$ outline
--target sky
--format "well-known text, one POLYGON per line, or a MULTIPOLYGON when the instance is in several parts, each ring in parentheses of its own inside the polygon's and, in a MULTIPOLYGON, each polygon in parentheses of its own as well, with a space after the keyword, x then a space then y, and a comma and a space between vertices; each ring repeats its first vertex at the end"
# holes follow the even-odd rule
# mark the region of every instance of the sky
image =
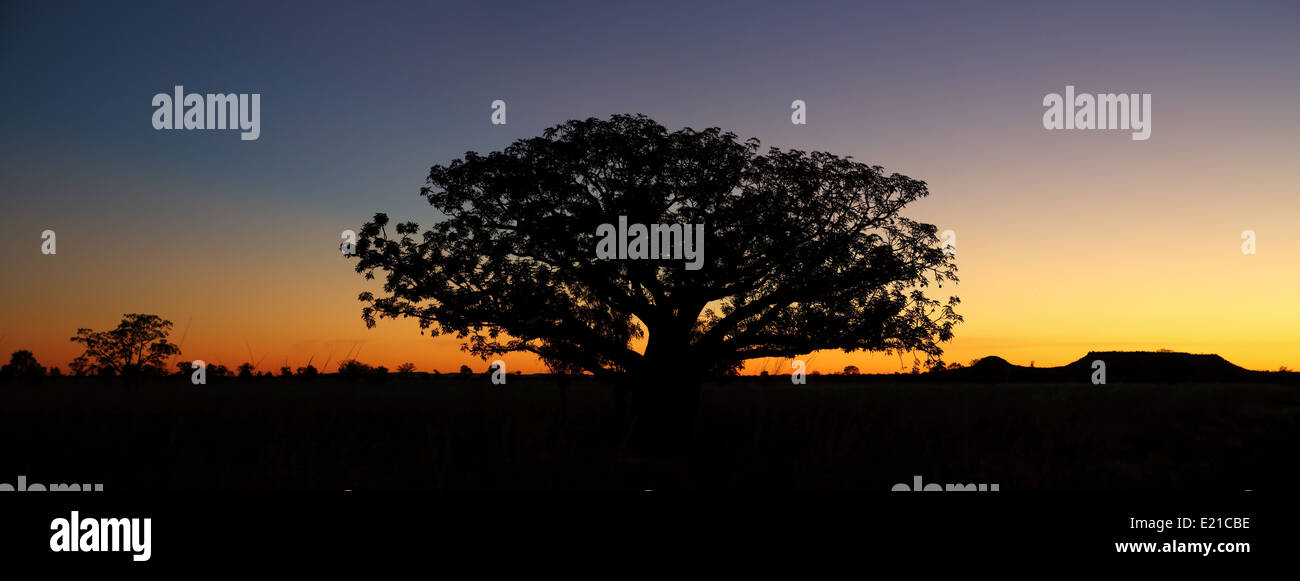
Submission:
MULTIPOLYGON (((1093 350, 1171 350, 1218 354, 1250 369, 1300 368, 1300 106, 1300 2, 1167 2, 1074 4, 926 2, 890 3, 723 2, 457 3, 3 3, 0 10, 0 353, 29 348, 44 365, 64 365, 79 352, 68 340, 80 327, 111 329, 125 313, 155 313, 173 321, 183 356, 231 366, 250 360, 266 371, 354 356, 390 368, 408 360, 424 371, 488 366, 462 352, 454 338, 421 336, 413 322, 385 320, 366 330, 356 294, 373 289, 338 252, 341 230, 358 228, 377 211, 428 225, 437 215, 418 194, 429 168, 473 151, 494 151, 569 119, 643 112, 671 129, 716 126, 776 147, 830 151, 926 181, 932 194, 903 213, 954 233, 961 282, 953 288, 965 317, 943 358, 953 363, 996 354, 1018 364, 1063 365, 1093 350), (178 85, 195 92, 261 94, 261 137, 243 142, 236 131, 155 131, 151 98, 178 85), (1077 92, 1151 94, 1151 137, 1138 142, 1126 131, 1048 131, 1042 124, 1045 94, 1077 92), (807 103, 807 124, 791 124, 791 101, 807 103), (491 102, 507 103, 507 124, 491 124, 491 102), (57 254, 43 254, 41 232, 57 235, 57 254), (1241 251, 1245 229, 1256 233, 1255 254, 1241 251)), ((809 370, 894 372, 911 365, 909 356, 821 351, 809 357, 809 370)), ((522 355, 504 357, 509 370, 539 371, 536 360, 522 355)), ((757 361, 746 372, 780 371, 785 362, 757 361)))

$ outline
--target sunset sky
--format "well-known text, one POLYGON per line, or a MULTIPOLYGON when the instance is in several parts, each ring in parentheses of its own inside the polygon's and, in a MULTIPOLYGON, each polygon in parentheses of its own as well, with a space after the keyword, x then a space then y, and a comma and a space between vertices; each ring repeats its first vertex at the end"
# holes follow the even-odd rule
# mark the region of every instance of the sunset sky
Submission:
MULTIPOLYGON (((642 112, 670 128, 718 126, 769 146, 830 151, 926 181, 932 194, 904 214, 955 232, 961 282, 953 288, 965 318, 944 359, 965 363, 988 354, 1039 367, 1069 363, 1091 350, 1173 350, 1217 354, 1250 369, 1300 366, 1300 2, 1171 2, 1005 3, 997 10, 961 2, 882 4, 654 2, 636 8, 619 3, 333 7, 327 4, 213 3, 178 10, 172 3, 119 5, 3 4, 0 17, 0 354, 30 348, 43 364, 65 366, 78 352, 68 339, 80 327, 111 328, 128 312, 155 313, 174 321, 184 357, 234 366, 252 358, 264 371, 340 359, 351 350, 372 365, 414 362, 419 370, 487 367, 448 337, 429 339, 407 320, 365 329, 356 294, 370 288, 339 253, 340 233, 379 212, 429 225, 436 214, 418 194, 429 167, 473 151, 490 152, 569 119, 642 112), (261 93, 261 136, 244 142, 235 131, 156 131, 150 98, 177 85, 198 93, 261 93), (1152 137, 1134 142, 1127 131, 1047 131, 1042 126, 1044 94, 1063 92, 1067 84, 1087 93, 1151 93, 1152 137), (806 101, 808 125, 791 125, 790 102, 806 101), (491 101, 507 102, 508 124, 491 125, 491 101), (40 253, 42 230, 57 233, 57 255, 40 253), (1257 254, 1241 252, 1243 230, 1257 233, 1257 254)), ((897 355, 825 352, 812 356, 810 370, 898 371, 897 355)), ((540 371, 530 356, 505 357, 509 370, 540 371)), ((755 362, 747 369, 789 372, 777 362, 755 362)))

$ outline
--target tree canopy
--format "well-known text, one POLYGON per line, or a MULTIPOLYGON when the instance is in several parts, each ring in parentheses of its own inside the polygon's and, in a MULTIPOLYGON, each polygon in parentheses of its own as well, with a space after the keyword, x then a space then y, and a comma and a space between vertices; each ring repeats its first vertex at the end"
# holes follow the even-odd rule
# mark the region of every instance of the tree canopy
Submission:
POLYGON ((19 350, 12 353, 9 363, 0 367, 0 378, 8 378, 31 379, 45 375, 46 369, 40 365, 32 352, 28 350, 19 350))
POLYGON ((455 334, 470 353, 486 358, 512 352, 535 353, 554 370, 644 374, 669 371, 690 377, 725 372, 752 358, 797 356, 824 349, 912 352, 937 360, 961 317, 953 310, 959 299, 937 300, 924 294, 925 287, 957 280, 954 258, 940 246, 936 227, 900 216, 904 206, 929 194, 924 182, 830 153, 768 148, 717 128, 669 130, 642 114, 570 121, 485 156, 472 151, 446 165, 433 165, 421 193, 442 216, 425 231, 412 221, 390 226, 388 215, 380 213, 362 227, 356 250, 356 270, 368 279, 384 274, 383 296, 362 292, 363 319, 372 327, 378 318, 410 317, 434 334, 455 334), (704 266, 695 271, 680 260, 610 260, 597 257, 597 229, 620 219, 639 224, 705 224, 704 266))
POLYGON ((72 368, 79 374, 90 373, 114 375, 164 374, 167 359, 180 353, 179 347, 167 341, 173 323, 156 315, 142 314, 126 314, 116 328, 108 331, 97 331, 87 328, 80 328, 70 341, 84 345, 85 351, 73 361, 72 368))

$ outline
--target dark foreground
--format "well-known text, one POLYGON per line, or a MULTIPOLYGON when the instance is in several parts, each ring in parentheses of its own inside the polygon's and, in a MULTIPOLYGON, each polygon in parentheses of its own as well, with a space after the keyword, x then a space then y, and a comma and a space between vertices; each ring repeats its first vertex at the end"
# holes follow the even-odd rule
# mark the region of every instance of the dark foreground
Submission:
POLYGON ((1289 489, 1295 478, 1294 451, 1300 439, 1300 386, 1256 382, 1106 385, 1051 383, 942 383, 862 377, 808 377, 808 385, 792 386, 787 378, 738 378, 704 385, 697 432, 690 453, 683 457, 639 454, 624 448, 611 385, 589 378, 510 376, 507 386, 493 386, 486 377, 409 375, 383 378, 211 378, 206 386, 190 386, 186 377, 159 378, 133 384, 81 378, 49 378, 36 385, 7 385, 0 389, 0 483, 16 484, 20 474, 30 483, 102 483, 108 491, 317 490, 488 490, 797 489, 884 492, 919 475, 925 483, 997 483, 1002 491, 1276 491, 1289 489))

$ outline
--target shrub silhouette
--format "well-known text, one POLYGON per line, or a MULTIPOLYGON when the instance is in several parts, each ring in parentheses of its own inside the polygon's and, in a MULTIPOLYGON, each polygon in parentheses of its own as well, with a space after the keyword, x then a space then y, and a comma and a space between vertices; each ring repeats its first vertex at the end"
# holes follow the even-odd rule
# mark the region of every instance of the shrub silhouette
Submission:
POLYGON ((376 373, 376 368, 353 359, 348 359, 339 363, 338 372, 340 375, 351 376, 357 376, 372 375, 376 373))

